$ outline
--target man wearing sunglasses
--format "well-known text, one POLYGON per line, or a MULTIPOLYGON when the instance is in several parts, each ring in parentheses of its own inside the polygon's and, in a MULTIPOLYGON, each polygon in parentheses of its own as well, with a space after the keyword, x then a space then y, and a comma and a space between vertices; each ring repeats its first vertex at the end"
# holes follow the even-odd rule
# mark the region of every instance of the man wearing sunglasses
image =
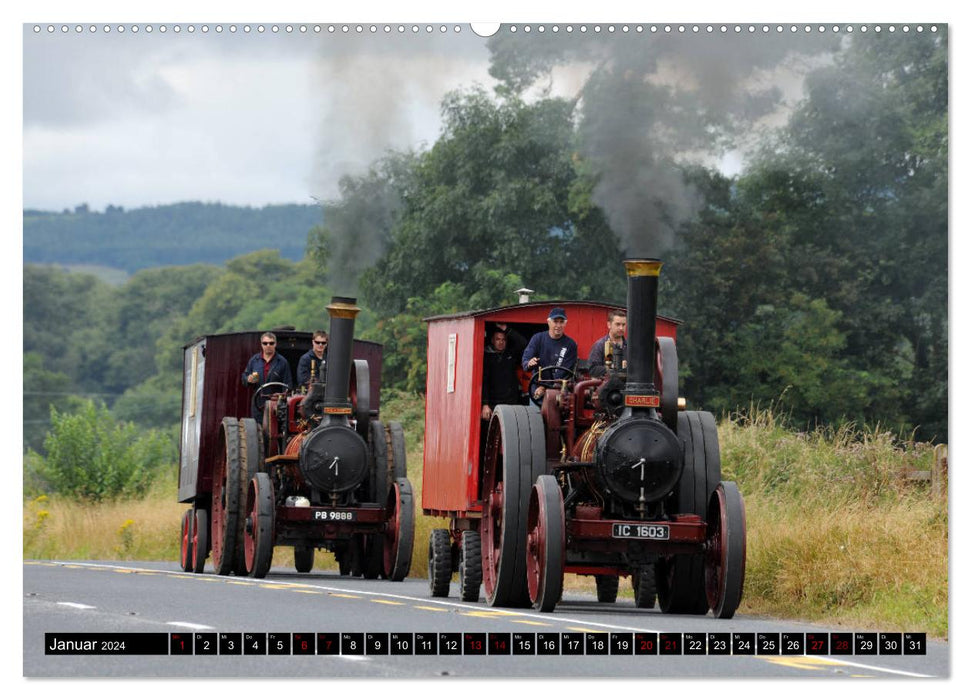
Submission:
POLYGON ((314 332, 311 350, 305 353, 299 360, 297 371, 297 385, 308 389, 312 383, 325 381, 326 357, 328 342, 328 335, 325 331, 319 330, 314 332))
MULTIPOLYGON (((266 332, 261 335, 261 351, 251 357, 242 376, 243 385, 260 386, 273 382, 285 384, 288 389, 293 386, 292 375, 289 364, 283 356, 276 353, 276 336, 271 332, 266 332)), ((254 409, 254 417, 259 422, 262 417, 262 408, 266 397, 258 397, 254 409)), ((283 391, 282 387, 268 387, 267 392, 277 393, 283 391)))

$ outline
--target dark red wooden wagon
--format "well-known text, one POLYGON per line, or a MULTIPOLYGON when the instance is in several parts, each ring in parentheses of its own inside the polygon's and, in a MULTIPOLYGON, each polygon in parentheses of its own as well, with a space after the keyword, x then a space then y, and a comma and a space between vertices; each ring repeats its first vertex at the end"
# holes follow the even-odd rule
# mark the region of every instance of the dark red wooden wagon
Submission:
MULTIPOLYGON (((542 301, 428 319, 428 363, 422 507, 424 514, 449 518, 449 527, 431 532, 428 552, 431 595, 447 597, 452 573, 458 571, 460 598, 477 601, 482 583, 490 605, 552 610, 561 597, 564 572, 595 576, 599 601, 614 602, 620 577, 631 576, 637 607, 653 607, 657 598, 663 611, 705 614, 710 609, 723 618, 733 615, 741 595, 745 557, 744 506, 735 484, 722 481, 715 420, 708 412, 686 411, 678 393, 676 338, 678 322, 656 314, 658 261, 627 261, 629 279, 627 364, 592 377, 585 359, 592 344, 606 333, 608 304, 578 301, 542 301), (488 328, 500 322, 525 337, 547 330, 546 320, 552 307, 563 307, 568 317, 566 333, 577 342, 580 361, 568 378, 551 382, 539 406, 524 402, 496 407, 488 424, 481 420, 483 359, 488 328)), ((525 395, 530 381, 524 373, 519 377, 525 395)))
MULTIPOLYGON (((242 371, 260 343, 260 331, 203 336, 184 348, 182 431, 178 500, 191 506, 184 514, 181 531, 181 567, 186 571, 201 572, 210 553, 215 573, 264 577, 269 570, 274 546, 293 546, 296 571, 311 571, 316 548, 334 551, 342 573, 403 580, 410 568, 414 526, 414 503, 406 471, 404 434, 399 424, 379 421, 382 349, 379 344, 353 339, 354 318, 358 311, 353 299, 335 298, 329 307, 331 325, 326 382, 313 383, 305 393, 267 384, 256 389, 242 385, 242 371), (260 424, 252 415, 257 395, 265 399, 260 424)), ((290 364, 294 377, 299 357, 311 347, 312 333, 276 328, 277 351, 290 364)))

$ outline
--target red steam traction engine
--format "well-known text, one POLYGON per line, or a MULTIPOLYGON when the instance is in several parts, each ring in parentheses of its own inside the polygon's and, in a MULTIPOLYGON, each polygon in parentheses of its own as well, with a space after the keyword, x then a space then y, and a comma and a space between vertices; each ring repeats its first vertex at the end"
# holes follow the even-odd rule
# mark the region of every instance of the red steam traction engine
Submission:
MULTIPOLYGON (((502 323, 526 336, 545 329, 548 309, 559 305, 569 313, 568 332, 582 352, 605 333, 608 304, 548 301, 429 319, 427 400, 422 503, 424 514, 449 517, 449 528, 432 531, 429 544, 429 577, 432 596, 448 596, 450 576, 457 569, 461 599, 476 601, 483 583, 488 604, 552 611, 562 596, 564 572, 596 576, 598 601, 615 602, 620 577, 631 576, 636 607, 651 608, 657 601, 662 612, 732 617, 742 597, 746 547, 744 504, 736 484, 722 480, 715 420, 710 413, 684 410, 678 397, 676 322, 656 315, 659 260, 625 260, 628 281, 626 365, 609 368, 603 377, 591 377, 583 360, 568 379, 547 380, 542 371, 530 381, 547 386, 541 405, 497 405, 488 425, 480 425, 483 356, 487 324, 502 323)), ((524 391, 530 382, 521 375, 524 391)))
MULTIPOLYGON (((379 421, 381 345, 353 340, 354 320, 360 310, 351 298, 335 297, 327 308, 331 318, 326 382, 312 383, 305 394, 288 391, 286 386, 270 382, 253 391, 240 383, 241 374, 261 335, 257 332, 204 336, 185 348, 179 501, 192 504, 182 519, 181 564, 184 571, 202 572, 210 550, 215 573, 264 577, 270 569, 274 545, 293 546, 296 571, 311 571, 316 548, 334 551, 342 575, 383 576, 396 582, 405 578, 410 568, 414 531, 413 491, 406 475, 404 434, 399 423, 379 421), (250 416, 262 402, 262 425, 250 416)), ((310 348, 312 333, 277 329, 277 351, 295 369, 300 356, 310 348)))

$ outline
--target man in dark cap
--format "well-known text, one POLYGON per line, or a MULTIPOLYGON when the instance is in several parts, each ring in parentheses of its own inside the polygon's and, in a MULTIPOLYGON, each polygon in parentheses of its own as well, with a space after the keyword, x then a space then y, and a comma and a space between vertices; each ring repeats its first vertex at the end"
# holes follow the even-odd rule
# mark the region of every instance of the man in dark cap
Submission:
MULTIPOLYGON (((547 322, 549 331, 536 333, 530 340, 523 354, 522 365, 526 371, 536 371, 540 368, 552 367, 556 368, 552 372, 544 373, 543 380, 565 378, 569 376, 565 370, 572 370, 577 360, 577 343, 565 333, 567 318, 564 308, 556 307, 551 310, 547 322)), ((545 392, 544 386, 538 386, 534 392, 534 399, 538 400, 545 392)))

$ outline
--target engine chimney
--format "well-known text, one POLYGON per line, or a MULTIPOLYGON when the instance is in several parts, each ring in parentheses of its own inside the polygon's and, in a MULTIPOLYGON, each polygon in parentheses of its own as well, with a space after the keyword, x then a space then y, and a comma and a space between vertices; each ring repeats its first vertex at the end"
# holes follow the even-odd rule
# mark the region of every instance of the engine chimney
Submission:
POLYGON ((659 406, 659 394, 654 383, 657 298, 659 275, 662 264, 658 259, 643 258, 624 260, 628 277, 627 358, 627 381, 624 393, 625 414, 653 415, 659 406))
POLYGON ((324 394, 324 420, 340 417, 345 421, 352 414, 352 407, 349 397, 350 373, 353 357, 353 342, 355 319, 361 309, 356 304, 356 298, 334 296, 327 307, 330 317, 329 345, 327 371, 327 379, 324 394))

